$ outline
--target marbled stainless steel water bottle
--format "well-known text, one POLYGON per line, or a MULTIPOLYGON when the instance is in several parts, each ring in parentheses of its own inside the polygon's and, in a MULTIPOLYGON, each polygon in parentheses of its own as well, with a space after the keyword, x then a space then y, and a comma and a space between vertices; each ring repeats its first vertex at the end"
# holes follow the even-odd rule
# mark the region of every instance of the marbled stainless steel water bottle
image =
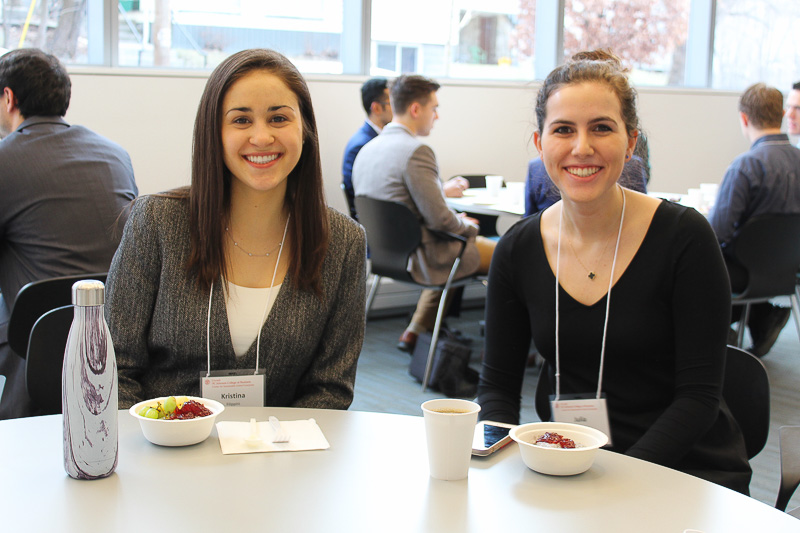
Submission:
POLYGON ((74 308, 74 316, 67 342, 64 358, 62 376, 62 398, 64 457, 64 467, 69 476, 78 479, 94 479, 106 477, 116 469, 118 453, 118 395, 117 370, 114 349, 104 315, 104 284, 95 280, 83 280, 75 283, 72 288, 72 301, 74 308))

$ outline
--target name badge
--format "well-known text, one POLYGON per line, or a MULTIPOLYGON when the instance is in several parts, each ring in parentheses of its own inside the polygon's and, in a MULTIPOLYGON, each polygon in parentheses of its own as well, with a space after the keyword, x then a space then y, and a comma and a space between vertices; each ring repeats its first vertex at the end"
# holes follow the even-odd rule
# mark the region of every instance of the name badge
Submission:
POLYGON ((218 401, 227 407, 265 407, 265 370, 261 369, 257 374, 250 370, 224 370, 212 371, 208 376, 206 372, 200 372, 200 387, 202 397, 218 401))
POLYGON ((554 400, 554 395, 551 395, 551 406, 553 421, 567 423, 572 423, 591 427, 605 433, 609 439, 608 445, 612 445, 609 419, 605 397, 599 399, 593 395, 587 398, 582 395, 573 394, 571 395, 562 395, 558 401, 554 400))

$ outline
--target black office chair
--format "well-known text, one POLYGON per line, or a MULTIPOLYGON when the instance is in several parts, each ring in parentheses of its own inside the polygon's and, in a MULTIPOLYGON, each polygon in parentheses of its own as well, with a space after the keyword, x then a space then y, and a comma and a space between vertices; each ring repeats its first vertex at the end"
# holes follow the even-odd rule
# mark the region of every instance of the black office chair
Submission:
POLYGON ((31 399, 41 410, 38 414, 60 414, 62 407, 62 372, 63 360, 69 332, 73 320, 74 312, 72 304, 53 309, 45 313, 36 321, 31 330, 28 347, 26 362, 26 385, 28 393, 31 399))
MULTIPOLYGON (((780 455, 780 486, 775 506, 778 510, 785 511, 789 502, 800 483, 800 426, 782 426, 779 431, 780 455)), ((787 512, 794 516, 800 518, 800 507, 787 512)))
POLYGON ((428 285, 419 283, 413 279, 407 269, 410 255, 419 247, 422 237, 420 222, 407 206, 401 203, 374 199, 363 196, 356 196, 355 203, 361 224, 365 227, 370 254, 371 270, 374 276, 373 283, 367 298, 366 313, 370 310, 382 278, 387 278, 416 285, 424 288, 444 291, 440 300, 421 389, 426 390, 443 317, 444 305, 449 291, 453 288, 481 281, 477 276, 471 276, 456 280, 455 276, 468 240, 460 235, 442 233, 441 238, 452 239, 462 242, 460 252, 455 259, 446 283, 441 285, 428 285))
POLYGON ((742 347, 745 327, 749 318, 751 303, 766 302, 778 296, 789 296, 798 336, 800 338, 800 292, 797 285, 797 275, 800 264, 800 214, 770 214, 754 216, 737 231, 730 246, 732 256, 748 272, 748 285, 743 291, 732 295, 732 304, 745 306, 737 331, 737 346, 742 347))
MULTIPOLYGON (((768 439, 770 414, 770 391, 767 371, 762 362, 750 353, 734 346, 728 346, 723 384, 722 396, 734 418, 742 430, 749 460, 756 456, 764 447, 768 439)), ((549 365, 544 361, 540 374, 535 395, 535 409, 541 420, 547 421, 552 418, 549 395, 552 394, 549 381, 549 365)))
POLYGON ((765 365, 756 357, 743 349, 728 345, 725 372, 723 384, 722 396, 734 418, 740 426, 744 437, 748 458, 752 459, 763 449, 768 439, 770 416, 770 388, 768 375, 765 365))
POLYGON ((35 322, 46 312, 60 306, 71 305, 71 287, 77 281, 88 279, 93 279, 106 282, 107 272, 102 273, 82 274, 51 278, 28 283, 20 289, 10 314, 8 326, 8 342, 11 349, 22 358, 26 357, 30 332, 35 322))
MULTIPOLYGON (((469 216, 475 219, 479 222, 479 234, 490 238, 500 236, 496 227, 498 216, 467 212, 469 216)), ((486 174, 474 175, 466 175, 460 174, 452 177, 464 177, 469 183, 470 188, 486 188, 486 174)), ((504 181, 503 186, 506 186, 504 181)))

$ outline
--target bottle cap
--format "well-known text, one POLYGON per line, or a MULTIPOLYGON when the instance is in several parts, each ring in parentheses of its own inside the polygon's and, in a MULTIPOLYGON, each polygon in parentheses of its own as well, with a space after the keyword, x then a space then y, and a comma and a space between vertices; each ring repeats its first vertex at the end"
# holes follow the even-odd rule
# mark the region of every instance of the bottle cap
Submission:
POLYGON ((72 304, 79 306, 95 306, 104 305, 104 284, 99 280, 83 280, 75 282, 72 287, 72 304))

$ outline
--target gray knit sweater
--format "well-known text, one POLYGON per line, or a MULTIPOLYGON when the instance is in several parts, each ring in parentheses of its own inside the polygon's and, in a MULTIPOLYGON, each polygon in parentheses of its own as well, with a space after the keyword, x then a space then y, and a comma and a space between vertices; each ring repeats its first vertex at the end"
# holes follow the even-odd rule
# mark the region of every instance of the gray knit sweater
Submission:
MULTIPOLYGON (((141 400, 167 395, 200 395, 199 376, 207 367, 206 332, 209 293, 200 290, 194 278, 187 276, 184 266, 190 250, 188 201, 152 196, 139 198, 133 209, 109 271, 106 296, 106 315, 115 348, 119 372, 119 407, 126 408, 141 400)), ((329 208, 330 241, 322 272, 323 298, 293 288, 288 273, 261 332, 259 367, 266 370, 266 405, 346 409, 352 401, 357 359, 362 345, 365 322, 365 266, 366 244, 363 229, 349 218, 329 208)), ((211 370, 255 368, 256 341, 244 356, 236 358, 231 342, 224 296, 220 282, 215 282, 210 324, 211 370)))

